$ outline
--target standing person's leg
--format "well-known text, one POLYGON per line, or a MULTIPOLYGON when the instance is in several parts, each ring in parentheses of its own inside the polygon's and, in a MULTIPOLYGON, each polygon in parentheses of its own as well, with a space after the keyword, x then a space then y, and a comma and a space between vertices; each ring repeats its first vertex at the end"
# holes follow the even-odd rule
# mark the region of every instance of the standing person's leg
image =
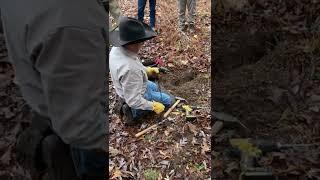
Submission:
POLYGON ((188 17, 188 23, 190 28, 190 32, 191 31, 193 32, 195 28, 195 24, 196 10, 196 0, 187 0, 188 2, 187 1, 188 17))
POLYGON ((156 0, 149 0, 150 17, 150 24, 151 28, 155 29, 153 28, 155 28, 156 14, 156 0))
POLYGON ((80 180, 82 179, 78 176, 77 176, 74 162, 72 158, 70 150, 69 145, 65 144, 59 137, 53 134, 49 136, 48 136, 43 140, 41 144, 42 146, 41 151, 42 149, 42 156, 44 161, 47 166, 47 176, 48 180, 80 180))
POLYGON ((186 27, 185 28, 186 16, 185 18, 186 10, 186 4, 187 0, 178 0, 179 16, 179 30, 180 30, 184 31, 186 27))
POLYGON ((146 4, 146 1, 148 0, 138 0, 138 20, 142 22, 144 21, 144 12, 146 4))

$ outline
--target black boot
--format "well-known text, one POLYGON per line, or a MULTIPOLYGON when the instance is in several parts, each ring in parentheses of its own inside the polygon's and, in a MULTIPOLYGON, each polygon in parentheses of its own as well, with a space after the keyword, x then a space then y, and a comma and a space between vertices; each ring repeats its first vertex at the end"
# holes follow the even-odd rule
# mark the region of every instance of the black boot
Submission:
POLYGON ((122 107, 122 111, 123 115, 122 119, 124 120, 125 124, 131 126, 131 125, 135 125, 136 124, 136 120, 135 122, 132 114, 131 109, 127 104, 124 104, 122 107))
POLYGON ((65 144, 58 136, 54 135, 50 135, 45 138, 42 142, 42 147, 41 151, 42 155, 44 161, 47 166, 47 173, 46 180, 79 180, 81 179, 77 177, 75 170, 74 165, 71 154, 69 145, 65 144))
MULTIPOLYGON (((50 123, 48 119, 39 115, 35 112, 30 111, 31 124, 20 133, 17 138, 16 147, 16 157, 19 164, 25 169, 29 171, 31 176, 33 180, 40 180, 46 169, 46 166, 41 156, 41 143, 44 137, 45 137, 52 133, 50 127, 50 123)), ((26 109, 27 114, 27 108, 26 109)))

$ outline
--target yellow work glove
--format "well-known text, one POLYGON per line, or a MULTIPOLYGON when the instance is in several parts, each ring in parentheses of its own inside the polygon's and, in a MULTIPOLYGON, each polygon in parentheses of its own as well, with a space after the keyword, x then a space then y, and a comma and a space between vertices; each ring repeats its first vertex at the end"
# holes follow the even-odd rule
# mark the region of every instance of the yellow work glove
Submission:
POLYGON ((183 105, 182 108, 189 112, 193 111, 192 110, 192 108, 188 105, 183 105))
POLYGON ((147 67, 147 68, 146 72, 148 76, 155 74, 159 74, 159 68, 153 67, 147 67))
POLYGON ((162 103, 157 102, 153 101, 153 111, 157 113, 158 114, 159 114, 164 111, 165 107, 162 103))

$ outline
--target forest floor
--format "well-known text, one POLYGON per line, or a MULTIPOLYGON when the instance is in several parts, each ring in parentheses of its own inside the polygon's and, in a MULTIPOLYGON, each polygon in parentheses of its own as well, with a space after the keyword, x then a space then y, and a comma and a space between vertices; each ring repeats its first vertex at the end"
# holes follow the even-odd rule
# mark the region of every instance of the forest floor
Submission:
POLYGON ((257 159, 256 166, 261 166, 283 179, 320 179, 320 149, 319 145, 320 139, 320 109, 320 88, 319 84, 320 76, 320 63, 319 15, 320 5, 318 1, 287 0, 283 1, 261 0, 257 1, 223 1, 230 4, 217 2, 213 14, 213 46, 214 78, 212 94, 215 111, 223 112, 236 117, 249 128, 249 132, 238 126, 227 126, 212 137, 213 145, 213 153, 212 165, 213 179, 237 179, 241 171, 240 154, 234 153, 234 149, 230 144, 230 138, 250 138, 255 145, 263 143, 304 144, 281 149, 275 149, 268 151, 261 146, 262 154, 257 159), (305 144, 314 144, 310 146, 305 144))
MULTIPOLYGON (((188 105, 208 107, 192 111, 197 117, 196 122, 187 122, 185 119, 185 113, 180 104, 169 116, 170 123, 165 123, 165 125, 151 131, 138 139, 133 135, 159 121, 160 116, 152 116, 141 121, 138 125, 131 127, 126 127, 118 116, 114 114, 112 110, 114 105, 115 93, 111 86, 109 92, 110 105, 109 132, 109 153, 110 157, 109 164, 109 173, 111 179, 181 179, 209 179, 211 175, 211 152, 210 101, 211 93, 210 78, 211 16, 211 5, 210 1, 203 0, 197 1, 197 10, 196 31, 192 35, 188 32, 182 34, 178 32, 178 11, 177 1, 173 0, 167 0, 165 1, 157 1, 156 14, 156 28, 158 33, 157 37, 145 43, 143 48, 140 53, 141 60, 146 62, 161 59, 170 71, 170 73, 161 75, 159 84, 174 95, 184 98, 188 101, 188 105)), ((130 1, 120 0, 119 2, 123 14, 132 17, 137 17, 137 1, 130 1)), ((147 4, 145 12, 145 22, 148 23, 149 18, 149 9, 147 4)))
POLYGON ((11 65, 8 61, 4 38, 2 34, 0 34, 0 179, 7 180, 25 180, 30 179, 27 172, 23 168, 19 166, 16 160, 15 151, 15 144, 17 136, 23 128, 30 120, 29 111, 18 89, 13 81, 14 77, 14 73, 13 69, 11 65))

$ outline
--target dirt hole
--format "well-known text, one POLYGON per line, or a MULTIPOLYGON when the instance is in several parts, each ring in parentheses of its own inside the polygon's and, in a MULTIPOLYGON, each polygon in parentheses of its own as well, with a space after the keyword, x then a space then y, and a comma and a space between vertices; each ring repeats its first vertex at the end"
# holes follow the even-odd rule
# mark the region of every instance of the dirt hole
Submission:
POLYGON ((180 76, 177 76, 176 78, 171 81, 171 84, 174 86, 179 86, 186 83, 187 82, 189 82, 195 79, 197 75, 196 75, 195 71, 188 71, 184 73, 180 76))
POLYGON ((213 43, 217 45, 214 46, 214 52, 215 56, 214 61, 214 72, 218 75, 222 75, 241 67, 256 63, 264 56, 275 47, 277 43, 276 39, 276 35, 274 32, 270 32, 266 33, 261 30, 258 30, 254 32, 250 31, 246 26, 241 28, 237 28, 237 30, 217 31, 213 43))
POLYGON ((175 71, 172 73, 167 74, 162 77, 159 83, 162 87, 163 87, 169 92, 175 96, 178 96, 186 99, 190 102, 201 104, 204 100, 204 98, 209 98, 208 94, 206 93, 210 92, 210 76, 206 75, 202 73, 199 73, 195 70, 189 70, 185 71, 181 70, 179 71, 175 71))

